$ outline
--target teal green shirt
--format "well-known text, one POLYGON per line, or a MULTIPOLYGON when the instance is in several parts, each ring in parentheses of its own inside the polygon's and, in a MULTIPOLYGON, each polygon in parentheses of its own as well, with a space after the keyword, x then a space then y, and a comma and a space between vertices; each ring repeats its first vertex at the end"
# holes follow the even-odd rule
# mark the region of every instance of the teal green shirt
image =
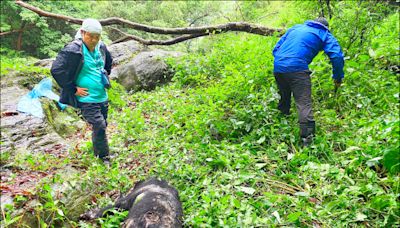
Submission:
POLYGON ((83 66, 77 78, 76 83, 77 87, 82 87, 88 89, 88 95, 83 97, 76 96, 78 101, 84 103, 99 103, 107 101, 108 97, 106 90, 103 85, 101 79, 101 71, 104 67, 104 62, 99 49, 99 45, 96 46, 93 52, 90 52, 87 48, 85 44, 82 44, 82 49, 84 61, 83 66))

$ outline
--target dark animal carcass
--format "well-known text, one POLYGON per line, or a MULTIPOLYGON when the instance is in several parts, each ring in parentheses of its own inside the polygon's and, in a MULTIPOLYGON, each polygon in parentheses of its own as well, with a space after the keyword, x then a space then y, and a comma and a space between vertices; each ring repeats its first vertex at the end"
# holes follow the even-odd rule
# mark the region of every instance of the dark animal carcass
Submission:
POLYGON ((128 216, 124 222, 123 227, 130 228, 139 228, 143 227, 152 228, 173 228, 182 227, 182 221, 181 221, 183 213, 181 204, 177 190, 171 186, 166 181, 153 178, 146 181, 141 181, 135 184, 134 188, 124 197, 119 198, 114 204, 101 209, 95 209, 81 215, 80 218, 86 220, 92 220, 106 215, 109 209, 115 208, 121 210, 129 210, 128 216))

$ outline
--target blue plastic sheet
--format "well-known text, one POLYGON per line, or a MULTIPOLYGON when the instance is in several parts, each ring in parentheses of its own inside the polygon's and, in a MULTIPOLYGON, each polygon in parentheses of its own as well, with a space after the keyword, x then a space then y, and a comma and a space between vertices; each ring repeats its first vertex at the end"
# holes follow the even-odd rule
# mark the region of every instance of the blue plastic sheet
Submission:
MULTIPOLYGON (((59 96, 53 92, 52 91, 52 82, 51 78, 46 78, 42 80, 33 88, 34 89, 22 97, 19 101, 17 107, 17 111, 18 111, 30 114, 36 117, 43 118, 44 116, 43 109, 39 99, 41 97, 46 97, 50 99, 58 101, 59 100, 59 96)), ((63 110, 68 106, 59 102, 58 103, 60 107, 62 111, 63 110)))

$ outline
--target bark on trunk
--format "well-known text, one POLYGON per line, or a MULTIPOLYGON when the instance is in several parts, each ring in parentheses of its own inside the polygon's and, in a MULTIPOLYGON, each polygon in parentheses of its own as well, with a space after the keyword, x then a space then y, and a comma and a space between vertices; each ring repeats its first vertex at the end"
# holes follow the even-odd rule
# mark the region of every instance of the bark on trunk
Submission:
POLYGON ((21 49, 22 51, 22 41, 23 33, 25 29, 26 22, 23 22, 20 29, 19 30, 18 37, 16 43, 16 50, 20 51, 21 49))

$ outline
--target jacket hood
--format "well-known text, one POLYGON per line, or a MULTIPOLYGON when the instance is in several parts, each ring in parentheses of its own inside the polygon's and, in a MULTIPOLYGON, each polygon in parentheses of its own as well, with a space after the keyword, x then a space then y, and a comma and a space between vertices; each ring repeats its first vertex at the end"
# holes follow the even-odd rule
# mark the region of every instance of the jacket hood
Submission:
POLYGON ((316 21, 311 20, 307 20, 304 24, 308 26, 317 28, 322 29, 328 30, 329 32, 329 28, 324 25, 323 24, 316 21))
POLYGON ((81 39, 77 39, 73 41, 72 42, 65 46, 64 50, 68 52, 71 52, 77 54, 82 54, 82 49, 81 51, 82 43, 83 43, 81 39))

